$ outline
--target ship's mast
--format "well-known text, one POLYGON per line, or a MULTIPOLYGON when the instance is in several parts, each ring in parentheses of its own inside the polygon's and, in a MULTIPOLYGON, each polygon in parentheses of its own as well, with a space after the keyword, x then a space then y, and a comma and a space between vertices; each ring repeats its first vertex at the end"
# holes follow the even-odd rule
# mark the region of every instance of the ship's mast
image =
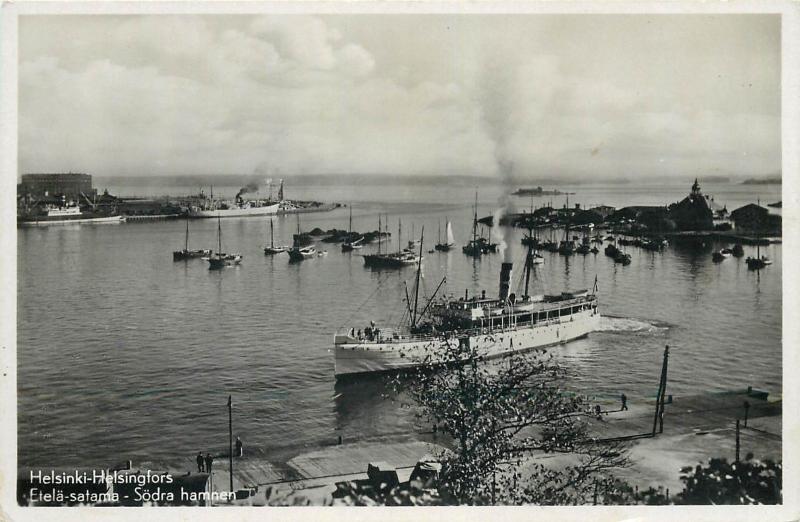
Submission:
POLYGON ((186 223, 185 243, 185 250, 189 251, 188 250, 188 246, 189 228, 189 221, 188 216, 187 214, 186 223))
POLYGON ((401 232, 402 228, 401 224, 401 220, 398 217, 398 255, 401 251, 401 232))
POLYGON ((221 218, 219 214, 218 215, 218 253, 222 253, 221 240, 221 218))
POLYGON ((533 245, 532 228, 529 228, 529 234, 528 249, 526 259, 525 270, 526 268, 525 277, 525 297, 529 297, 529 284, 530 278, 531 266, 533 262, 533 245))
POLYGON ((476 190, 475 197, 474 213, 473 226, 473 242, 477 240, 477 202, 478 194, 476 190))
POLYGON ((270 217, 270 244, 271 248, 274 248, 274 228, 272 219, 270 217))
MULTIPOLYGON (((761 223, 757 221, 757 259, 759 260, 761 259, 760 252, 760 243, 761 233, 761 223)), ((757 205, 760 209, 760 198, 757 198, 757 205)))
POLYGON ((420 246, 420 250, 419 254, 418 267, 416 277, 415 294, 413 314, 412 327, 416 326, 418 301, 420 281, 421 268, 424 233, 424 225, 421 233, 420 246))
POLYGON ((379 213, 379 220, 378 218, 379 223, 378 230, 378 255, 380 255, 381 249, 382 229, 381 216, 379 213))

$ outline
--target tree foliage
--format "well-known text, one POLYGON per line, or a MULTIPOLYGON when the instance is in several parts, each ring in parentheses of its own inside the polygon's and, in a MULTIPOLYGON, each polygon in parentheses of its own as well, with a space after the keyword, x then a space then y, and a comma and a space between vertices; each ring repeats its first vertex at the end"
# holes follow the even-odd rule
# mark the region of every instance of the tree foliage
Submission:
POLYGON ((782 466, 780 462, 754 460, 751 453, 744 461, 730 463, 725 459, 711 459, 707 466, 686 467, 681 470, 681 480, 684 484, 684 489, 678 496, 678 502, 684 504, 778 504, 782 502, 782 466))
POLYGON ((565 391, 562 386, 566 371, 543 352, 514 353, 501 359, 485 362, 478 348, 470 346, 469 342, 450 339, 445 346, 438 342, 417 370, 397 378, 397 385, 409 394, 439 431, 451 437, 451 450, 438 456, 444 464, 440 485, 442 496, 460 504, 522 503, 553 504, 585 503, 591 501, 595 481, 627 463, 625 449, 621 443, 603 443, 587 435, 584 416, 590 414, 590 406, 585 398, 565 391), (568 453, 574 457, 566 466, 550 467, 527 457, 533 454, 568 453), (527 469, 527 476, 522 475, 521 468, 527 469))

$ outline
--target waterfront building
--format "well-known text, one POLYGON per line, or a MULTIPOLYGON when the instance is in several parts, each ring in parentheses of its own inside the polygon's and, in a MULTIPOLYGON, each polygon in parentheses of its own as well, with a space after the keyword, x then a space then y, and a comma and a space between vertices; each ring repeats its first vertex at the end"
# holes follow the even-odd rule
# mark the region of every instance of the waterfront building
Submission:
POLYGON ((615 207, 604 205, 598 205, 589 209, 589 210, 599 215, 604 219, 611 215, 616 211, 615 207))
POLYGON ((91 175, 83 173, 31 173, 22 175, 21 183, 18 184, 18 196, 32 198, 47 198, 64 195, 67 200, 79 201, 82 194, 90 198, 96 196, 96 189, 93 188, 91 175))
POLYGON ((714 216, 708 200, 702 193, 697 178, 693 183, 690 194, 680 202, 672 204, 668 208, 669 219, 674 222, 677 229, 683 231, 700 231, 713 229, 714 224, 713 220, 714 216))
POLYGON ((770 214, 768 209, 752 203, 731 211, 730 219, 734 224, 736 230, 743 233, 751 233, 780 234, 782 226, 782 219, 780 215, 770 214))

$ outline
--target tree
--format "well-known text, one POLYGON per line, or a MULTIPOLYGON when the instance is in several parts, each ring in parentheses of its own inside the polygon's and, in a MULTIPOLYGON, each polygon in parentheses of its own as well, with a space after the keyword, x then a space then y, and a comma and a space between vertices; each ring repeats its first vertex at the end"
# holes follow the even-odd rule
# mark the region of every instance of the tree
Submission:
POLYGON ((748 454, 744 461, 730 463, 725 459, 711 459, 706 467, 698 465, 694 468, 686 467, 681 469, 681 480, 684 484, 684 489, 678 496, 678 502, 684 504, 778 504, 782 502, 782 465, 769 460, 763 462, 753 459, 753 454, 748 454))
POLYGON ((444 464, 439 489, 443 497, 460 504, 520 503, 567 504, 591 502, 594 486, 599 477, 605 479, 612 469, 627 465, 625 446, 620 442, 604 443, 588 436, 583 416, 590 414, 588 402, 582 397, 565 392, 561 387, 566 372, 542 351, 512 354, 493 361, 485 361, 467 339, 459 340, 451 338, 444 343, 434 343, 420 367, 396 379, 396 386, 408 393, 437 428, 451 438, 452 450, 438 456, 444 464), (573 458, 556 470, 529 458, 534 453, 562 453, 573 458), (517 468, 524 464, 532 473, 524 477, 517 468))

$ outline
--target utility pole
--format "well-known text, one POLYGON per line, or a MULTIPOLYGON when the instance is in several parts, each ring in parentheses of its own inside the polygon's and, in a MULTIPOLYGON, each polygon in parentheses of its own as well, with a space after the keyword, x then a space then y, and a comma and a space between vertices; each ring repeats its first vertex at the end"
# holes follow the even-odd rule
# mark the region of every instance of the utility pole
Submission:
POLYGON ((230 491, 233 492, 234 491, 233 484, 233 454, 232 431, 232 397, 233 396, 229 395, 228 403, 229 417, 229 477, 229 481, 230 491))
POLYGON ((669 350, 668 344, 665 348, 661 374, 658 390, 656 397, 656 405, 652 431, 652 435, 655 436, 660 417, 662 419, 661 426, 661 430, 663 433, 663 407, 664 395, 666 387, 667 371, 667 366, 669 350))
POLYGON ((668 369, 669 347, 666 345, 665 350, 663 365, 663 382, 660 399, 659 431, 659 433, 663 433, 663 429, 665 408, 665 403, 666 389, 668 378, 668 369))

